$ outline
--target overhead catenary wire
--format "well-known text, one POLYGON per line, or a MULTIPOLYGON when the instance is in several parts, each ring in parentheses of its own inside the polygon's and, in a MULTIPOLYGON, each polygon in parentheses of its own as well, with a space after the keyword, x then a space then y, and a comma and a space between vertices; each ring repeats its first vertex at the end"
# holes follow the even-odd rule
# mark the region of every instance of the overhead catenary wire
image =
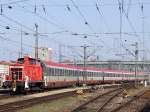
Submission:
MULTIPOLYGON (((25 34, 30 34, 23 30, 20 31, 20 29, 18 29, 15 27, 11 25, 10 25, 4 21, 1 20, 1 22, 8 24, 6 25, 1 25, 0 23, 0 27, 4 28, 8 30, 12 30, 16 31, 21 32, 25 34)), ((3 33, 5 34, 9 34, 8 31, 7 33, 3 33)), ((16 34, 15 32, 14 34, 16 34)), ((12 33, 11 32, 11 34, 12 34, 12 33)), ((20 33, 19 32, 19 34, 20 34, 20 33)))
POLYGON ((0 16, 3 17, 8 20, 23 27, 29 31, 35 32, 33 29, 25 25, 20 22, 19 22, 16 20, 3 14, 3 15, 0 16))
MULTIPOLYGON (((143 2, 140 2, 140 0, 137 0, 142 14, 142 37, 143 43, 142 41, 143 45, 143 60, 145 60, 145 54, 146 56, 145 51, 146 49, 145 44, 145 28, 144 30, 145 26, 145 25, 144 21, 145 23, 144 18, 144 6, 143 2)), ((148 48, 147 51, 149 51, 148 48)))
MULTIPOLYGON (((31 11, 32 11, 24 7, 23 7, 22 6, 17 4, 17 6, 19 6, 20 8, 23 8, 25 12, 32 14, 36 16, 42 20, 48 23, 51 25, 55 26, 57 28, 62 30, 64 30, 69 32, 70 31, 71 32, 71 31, 63 26, 62 26, 50 20, 50 19, 46 18, 38 13, 38 9, 36 8, 34 9, 34 12, 31 11)), ((26 4, 31 5, 29 3, 26 4)), ((48 14, 45 15, 48 16, 48 14)), ((36 6, 35 6, 36 7, 36 6)), ((46 10, 46 9, 45 9, 46 10)))
POLYGON ((4 5, 10 5, 20 3, 29 1, 31 0, 15 0, 17 1, 12 1, 5 3, 1 3, 4 5))
MULTIPOLYGON (((71 1, 73 5, 76 9, 80 15, 83 19, 85 23, 85 25, 88 25, 89 29, 93 32, 95 33, 94 29, 93 29, 83 14, 80 10, 79 8, 74 1, 75 0, 69 0, 71 1)), ((109 46, 100 38, 99 38, 104 45, 107 46, 109 46)))
MULTIPOLYGON (((123 11, 123 13, 128 21, 128 22, 133 31, 134 31, 135 35, 138 35, 136 34, 136 31, 134 27, 127 14, 126 14, 124 9, 122 10, 123 11)), ((140 4, 140 1, 138 0, 139 6, 140 6, 143 15, 143 4, 142 3, 140 4)), ((142 41, 140 37, 139 40, 142 43, 142 41)), ((143 41, 143 46, 144 46, 144 41, 143 41)), ((145 37, 143 36, 143 38, 145 37)), ((145 48, 145 47, 142 47, 145 48)), ((143 32, 143 31, 142 31, 143 32)), ((144 34, 144 33, 143 33, 144 34)), ((139 37, 139 36, 138 36, 139 37)), ((143 40, 144 40, 144 39, 143 40)), ((146 49, 147 49, 147 48, 146 49)))
MULTIPOLYGON (((0 39, 5 40, 3 41, 8 41, 8 42, 20 44, 20 42, 18 41, 7 38, 0 35, 0 39)), ((25 43, 22 44, 26 46, 28 47, 33 48, 35 48, 33 46, 25 43)))
MULTIPOLYGON (((110 28, 109 28, 105 18, 104 17, 101 11, 100 12, 100 8, 98 4, 100 4, 98 0, 97 2, 94 3, 97 11, 101 18, 104 23, 104 24, 106 27, 108 32, 110 32, 110 28)), ((93 1, 94 0, 92 0, 92 1, 93 1)))
MULTIPOLYGON (((98 6, 102 7, 107 6, 107 7, 118 6, 118 4, 117 3, 103 3, 103 4, 98 4, 98 6)), ((45 6, 49 6, 49 7, 66 7, 66 4, 45 4, 45 6)), ((136 6, 139 5, 139 2, 132 2, 132 3, 124 3, 124 6, 128 6, 131 5, 131 6, 136 6)), ((92 4, 78 4, 78 6, 80 6, 80 7, 95 7, 95 5, 92 4)), ((147 2, 147 1, 146 2, 143 2, 143 5, 150 5, 150 2, 147 2)), ((42 7, 43 4, 37 4, 36 6, 38 7, 42 7)), ((74 5, 68 4, 70 7, 71 8, 74 5)), ((35 5, 31 5, 31 7, 34 7, 35 5)), ((6 5, 9 5, 9 4, 6 4, 6 5)), ((27 6, 27 7, 30 7, 30 6, 27 6)), ((18 3, 19 4, 19 2, 18 3)), ((26 2, 25 3, 26 3, 26 2)), ((5 4, 4 5, 5 5, 5 4)), ((11 5, 11 4, 10 4, 11 5)), ((13 4, 12 5, 13 5, 13 4)))
POLYGON ((92 32, 96 32, 94 30, 90 24, 82 13, 79 8, 74 1, 75 0, 69 0, 71 1, 73 5, 76 9, 80 15, 83 19, 84 20, 84 24, 87 25, 92 32))
POLYGON ((127 10, 127 17, 128 17, 130 9, 131 9, 132 0, 129 0, 129 1, 128 5, 129 3, 127 10))
MULTIPOLYGON (((122 32, 122 35, 127 35, 132 36, 132 35, 136 37, 139 37, 139 34, 141 34, 141 32, 136 32, 136 35, 135 32, 122 32)), ((98 34, 98 37, 101 37, 106 38, 102 36, 107 35, 118 35, 117 32, 102 32, 102 34, 105 33, 107 34, 101 35, 101 33, 98 34)), ((39 33, 39 35, 45 35, 43 34, 49 35, 53 35, 53 33, 49 32, 44 33, 43 31, 43 33, 39 33)), ((68 35, 69 33, 71 37, 71 33, 67 32, 68 33, 61 33, 59 34, 58 32, 58 36, 61 36, 61 34, 67 35, 66 34, 68 35)), ((69 6, 71 10, 72 11, 73 11, 72 7, 75 7, 71 4, 69 4, 69 6)), ((42 4, 44 3, 41 3, 41 5, 40 4, 36 4, 37 8, 38 6, 42 6, 42 4)), ((103 6, 103 4, 98 4, 97 3, 98 7, 103 6)), ((130 8, 134 5, 131 5, 135 3, 132 2, 130 6, 130 8)), ((91 6, 95 8, 95 5, 88 4, 91 6)), ((125 10, 126 15, 128 15, 128 11, 125 10)), ((133 19, 131 18, 128 19, 130 20, 132 25, 133 25, 131 20, 133 19)), ((124 3, 124 5, 129 5, 129 3, 124 3)), ((49 4, 44 4, 45 6, 49 6, 49 4)), ((110 36, 107 38, 112 38, 116 36, 114 36, 110 37, 110 36)), ((79 6, 79 9, 81 5, 82 7, 82 4, 77 5, 79 6)), ((41 14, 38 10, 37 12, 37 13, 41 14)), ((83 4, 83 8, 85 6, 87 6, 83 4)), ((50 19, 47 17, 47 18, 45 17, 46 19, 50 19)), ((84 33, 87 34, 91 34, 89 33, 84 33)), ((65 9, 66 7, 66 3, 65 5, 65 9)), ((17 3, 16 7, 18 5, 17 3)), ((38 9, 39 8, 36 9, 37 11, 38 9)), ((100 11, 102 12, 101 9, 100 11)), ((5 15, 5 10, 4 13, 5 15)), ((59 25, 61 26, 60 23, 59 25)), ((63 4, 60 5, 63 5, 64 6, 63 4)), ((92 37, 91 35, 90 37, 92 37)))

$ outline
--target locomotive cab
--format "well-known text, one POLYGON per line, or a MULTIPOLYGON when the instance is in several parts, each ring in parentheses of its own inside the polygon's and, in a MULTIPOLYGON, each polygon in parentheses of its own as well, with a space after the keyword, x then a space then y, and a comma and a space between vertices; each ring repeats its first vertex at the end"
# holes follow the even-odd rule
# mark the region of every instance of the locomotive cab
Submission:
POLYGON ((11 83, 12 91, 15 92, 22 92, 22 91, 31 89, 32 87, 39 86, 41 84, 42 80, 42 72, 40 64, 40 61, 29 57, 27 56, 23 57, 25 58, 19 58, 17 61, 17 63, 10 65, 10 73, 11 83))

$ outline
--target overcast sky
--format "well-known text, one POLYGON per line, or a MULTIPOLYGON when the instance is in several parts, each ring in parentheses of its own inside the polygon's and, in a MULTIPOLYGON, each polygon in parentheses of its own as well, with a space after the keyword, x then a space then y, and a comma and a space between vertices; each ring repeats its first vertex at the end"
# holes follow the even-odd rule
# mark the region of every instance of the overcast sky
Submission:
POLYGON ((35 34, 35 24, 38 24, 39 40, 39 46, 44 47, 49 47, 53 49, 53 59, 57 61, 59 53, 59 47, 61 44, 63 59, 78 60, 82 60, 83 52, 83 48, 81 47, 85 44, 89 46, 87 49, 87 54, 90 55, 89 59, 94 59, 98 56, 100 60, 109 60, 113 59, 120 60, 120 59, 127 60, 134 60, 135 57, 133 55, 135 47, 131 45, 138 41, 139 55, 139 60, 143 60, 143 22, 144 24, 144 51, 145 49, 144 58, 146 59, 150 59, 150 48, 149 44, 150 38, 150 26, 150 1, 148 0, 96 0, 0 0, 1 7, 0 24, 0 60, 14 60, 17 58, 20 51, 20 44, 21 30, 22 28, 23 42, 23 53, 26 54, 31 55, 34 48, 35 34), (122 12, 122 41, 120 45, 120 16, 119 3, 124 2, 121 8, 122 12), (85 35, 88 38, 84 38, 85 35))

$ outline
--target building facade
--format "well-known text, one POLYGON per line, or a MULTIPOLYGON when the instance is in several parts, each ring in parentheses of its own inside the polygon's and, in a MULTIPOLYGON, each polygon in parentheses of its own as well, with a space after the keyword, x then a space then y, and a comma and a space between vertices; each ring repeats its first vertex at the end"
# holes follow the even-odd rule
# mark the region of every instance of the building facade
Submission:
POLYGON ((41 60, 47 61, 51 61, 52 59, 52 49, 51 48, 41 47, 38 49, 38 58, 41 60))

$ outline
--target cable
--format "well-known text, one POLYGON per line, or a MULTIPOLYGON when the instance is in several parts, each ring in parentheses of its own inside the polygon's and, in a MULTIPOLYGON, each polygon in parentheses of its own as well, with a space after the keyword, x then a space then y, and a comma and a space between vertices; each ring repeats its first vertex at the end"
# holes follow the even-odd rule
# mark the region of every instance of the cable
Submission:
MULTIPOLYGON (((110 6, 110 7, 114 6, 118 6, 118 4, 114 3, 106 3, 102 4, 98 4, 99 7, 101 7, 108 6, 106 7, 110 6)), ((66 5, 67 4, 54 4, 56 5, 52 4, 47 4, 44 6, 53 7, 66 7, 66 5)), ((84 5, 86 4, 80 4, 77 6, 82 7, 95 7, 95 5, 88 4, 84 5)), ((136 3, 130 3, 132 4, 129 3, 123 5, 125 6, 130 6, 128 5, 134 6, 139 5, 139 2, 134 2, 136 3)), ((143 5, 150 5, 150 2, 143 2, 143 5)), ((39 4, 35 5, 38 7, 42 7, 43 4, 37 5, 39 4)), ((69 5, 70 7, 74 5, 68 4, 67 5, 69 5)), ((31 5, 31 7, 34 7, 34 5, 31 5)), ((4 5, 5 5, 5 4, 4 3, 4 5)))
MULTIPOLYGON (((101 12, 98 4, 96 3, 95 2, 96 9, 101 18, 104 23, 106 27, 108 32, 110 31, 110 30, 106 21, 105 22, 105 18, 103 16, 102 12, 101 12)), ((94 0, 92 0, 92 1, 93 1, 94 0)), ((98 0, 98 2, 99 2, 99 1, 98 0)))
POLYGON ((128 17, 129 13, 131 6, 131 1, 133 0, 129 0, 129 1, 128 5, 129 3, 127 10, 127 15, 128 17))
MULTIPOLYGON (((20 43, 19 44, 21 43, 18 41, 13 40, 6 38, 2 36, 0 36, 0 39, 14 43, 18 43, 16 44, 20 43)), ((31 47, 34 48, 36 48, 28 44, 24 43, 22 44, 24 45, 31 48, 31 47)))
POLYGON ((18 0, 17 1, 7 2, 9 3, 4 3, 1 5, 10 5, 20 3, 29 1, 31 0, 18 0))
MULTIPOLYGON (((22 8, 27 12, 36 16, 42 20, 58 28, 59 29, 67 31, 68 31, 70 30, 63 28, 65 27, 62 27, 59 25, 44 17, 40 15, 37 11, 37 10, 36 8, 36 12, 33 12, 28 9, 26 9, 26 8, 19 5, 16 6, 20 6, 18 7, 22 8)), ((28 5, 30 5, 29 2, 28 5)))
POLYGON ((76 9, 82 18, 83 18, 85 25, 87 25, 92 32, 96 32, 94 30, 89 23, 85 17, 82 13, 79 8, 73 0, 69 0, 71 1, 73 5, 76 9))
POLYGON ((11 21, 27 29, 27 30, 35 32, 34 30, 27 26, 22 24, 19 22, 3 14, 3 15, 0 16, 3 17, 10 21, 11 21))
MULTIPOLYGON (((136 36, 136 31, 132 24, 132 23, 129 19, 128 15, 126 14, 124 9, 123 8, 123 12, 125 16, 129 23, 129 24, 134 32, 136 36)), ((140 5, 140 1, 138 0, 138 2, 143 13, 143 5, 144 4, 140 5)), ((139 40, 141 42, 142 42, 140 37, 139 40)), ((144 44, 144 43, 143 42, 143 44, 144 44)), ((146 47, 146 49, 147 49, 147 48, 146 47)))

